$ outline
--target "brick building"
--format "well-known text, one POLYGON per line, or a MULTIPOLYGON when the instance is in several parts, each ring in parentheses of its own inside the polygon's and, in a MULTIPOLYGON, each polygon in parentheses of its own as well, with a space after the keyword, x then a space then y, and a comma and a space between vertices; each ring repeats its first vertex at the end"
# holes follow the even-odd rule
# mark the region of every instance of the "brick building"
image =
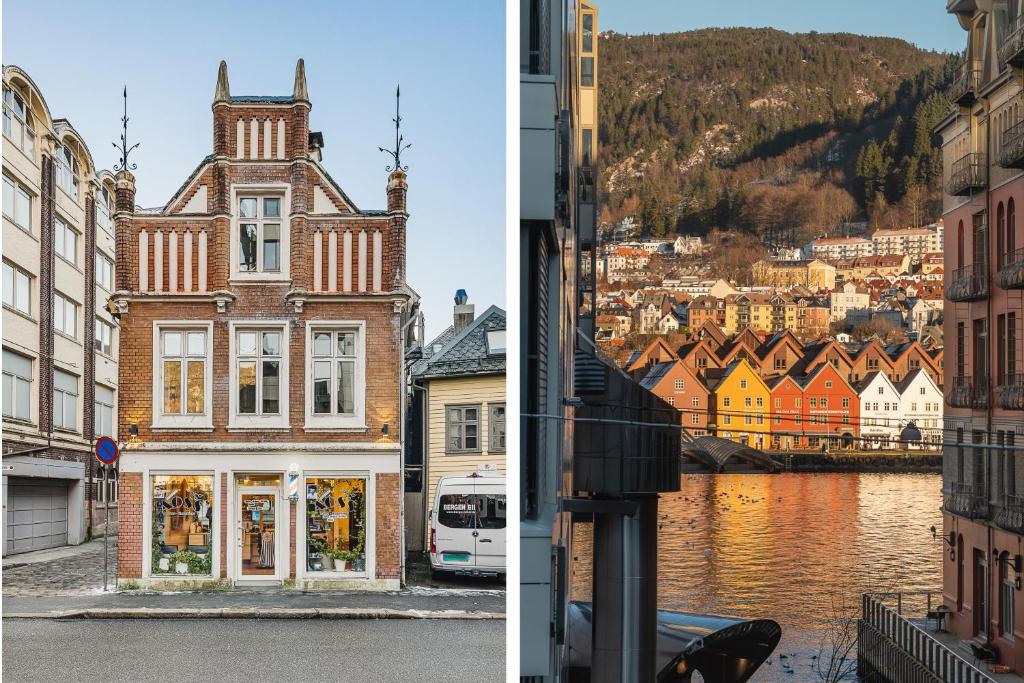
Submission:
POLYGON ((3 498, 4 555, 80 543, 103 530, 105 509, 110 506, 112 526, 117 522, 117 480, 101 487, 91 446, 96 436, 117 434, 115 409, 118 389, 118 325, 105 306, 113 289, 115 245, 111 214, 114 180, 110 173, 96 169, 86 143, 67 119, 53 117, 41 90, 24 70, 9 64, 3 70, 3 498))
POLYGON ((309 129, 310 109, 303 62, 299 59, 291 96, 231 96, 225 63, 221 62, 213 105, 213 148, 163 208, 145 211, 135 206, 135 178, 125 170, 117 175, 118 290, 115 294, 126 352, 121 371, 120 431, 133 435, 121 459, 121 521, 118 580, 145 585, 281 585, 388 589, 398 587, 402 574, 402 512, 400 440, 402 359, 416 314, 417 297, 405 284, 406 175, 399 167, 387 179, 387 210, 359 210, 320 163, 324 136, 309 129))

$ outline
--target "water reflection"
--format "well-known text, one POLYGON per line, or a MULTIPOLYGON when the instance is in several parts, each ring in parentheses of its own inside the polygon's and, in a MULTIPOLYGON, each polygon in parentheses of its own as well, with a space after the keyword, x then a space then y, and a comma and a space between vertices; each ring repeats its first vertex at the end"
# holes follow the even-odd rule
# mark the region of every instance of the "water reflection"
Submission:
MULTIPOLYGON (((788 654, 787 663, 797 670, 796 680, 817 680, 810 666, 828 621, 840 613, 858 610, 861 592, 938 589, 941 585, 942 542, 931 539, 930 526, 941 526, 941 477, 935 474, 723 474, 684 476, 680 493, 663 496, 659 506, 659 607, 672 609, 777 620, 784 630, 777 654, 788 654)), ((577 525, 572 580, 573 599, 590 600, 590 525, 577 525)), ((774 666, 763 666, 754 681, 794 680, 793 674, 784 674, 777 659, 774 666)))

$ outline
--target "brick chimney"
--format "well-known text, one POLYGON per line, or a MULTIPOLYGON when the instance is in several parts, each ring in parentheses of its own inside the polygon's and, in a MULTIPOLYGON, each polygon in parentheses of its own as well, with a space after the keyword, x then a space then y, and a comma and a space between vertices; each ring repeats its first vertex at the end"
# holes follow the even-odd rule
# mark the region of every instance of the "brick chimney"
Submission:
POLYGON ((468 295, 464 289, 458 289, 454 299, 455 302, 453 320, 454 333, 457 335, 470 324, 475 320, 475 308, 473 304, 467 303, 468 299, 468 295))
MULTIPOLYGON (((122 170, 115 175, 115 212, 114 217, 116 241, 116 255, 118 264, 130 264, 130 245, 132 244, 130 227, 135 205, 136 188, 134 175, 129 170, 122 170)), ((131 269, 127 267, 117 267, 116 272, 116 285, 118 290, 126 291, 130 290, 131 274, 131 269)))

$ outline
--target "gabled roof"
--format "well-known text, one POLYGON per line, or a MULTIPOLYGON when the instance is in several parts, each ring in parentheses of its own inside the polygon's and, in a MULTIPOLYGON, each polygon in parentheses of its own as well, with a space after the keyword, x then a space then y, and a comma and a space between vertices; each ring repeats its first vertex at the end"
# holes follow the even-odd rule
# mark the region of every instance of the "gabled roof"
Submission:
POLYGON ((673 360, 673 361, 658 363, 652 366, 645 377, 638 383, 647 390, 652 391, 675 365, 679 361, 673 360))
POLYGON ((646 365, 646 361, 656 348, 662 348, 670 357, 675 358, 677 357, 675 352, 662 337, 658 336, 641 352, 637 355, 631 356, 625 370, 627 372, 632 372, 642 367, 637 365, 643 361, 646 365))
POLYGON ((918 368, 907 374, 896 386, 901 395, 908 389, 910 388, 920 375, 924 375, 924 380, 933 386, 937 391, 937 387, 934 382, 928 374, 923 368, 918 368))
POLYGON ((506 312, 497 306, 492 306, 457 334, 452 334, 439 350, 426 359, 419 361, 414 365, 412 374, 418 378, 431 378, 499 374, 504 374, 506 367, 506 356, 505 352, 494 354, 489 353, 487 333, 506 329, 506 312))
POLYGON ((806 372, 808 368, 816 366, 819 360, 824 358, 830 349, 836 349, 845 360, 852 365, 852 361, 849 355, 843 347, 834 339, 829 337, 826 337, 803 347, 803 357, 791 370, 792 373, 799 373, 806 372))
POLYGON ((880 371, 872 371, 863 377, 854 387, 858 395, 863 393, 873 382, 879 378, 895 390, 895 387, 889 379, 888 375, 880 371))
POLYGON ((788 329, 778 333, 763 343, 756 351, 759 358, 764 359, 777 348, 776 347, 782 344, 787 344, 798 354, 802 355, 802 348, 792 331, 788 329))

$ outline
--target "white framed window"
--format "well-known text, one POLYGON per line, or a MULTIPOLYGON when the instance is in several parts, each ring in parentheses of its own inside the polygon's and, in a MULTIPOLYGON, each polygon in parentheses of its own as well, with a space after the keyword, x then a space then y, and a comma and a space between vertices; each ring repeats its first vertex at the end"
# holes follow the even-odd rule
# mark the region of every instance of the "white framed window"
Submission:
POLYGON ((60 218, 56 216, 54 224, 54 248, 57 255, 72 265, 77 265, 78 233, 60 218))
POLYGON ((95 339, 95 350, 109 356, 112 354, 113 327, 101 319, 97 318, 94 325, 95 339))
POLYGON ((97 384, 95 388, 94 411, 94 437, 105 436, 116 439, 116 431, 114 427, 116 406, 114 390, 102 385, 97 384))
POLYGON ((743 391, 744 390, 748 388, 748 381, 745 379, 741 379, 740 382, 740 387, 743 391))
POLYGON ((79 392, 78 385, 78 377, 63 371, 55 369, 53 381, 53 424, 55 428, 67 430, 77 430, 77 413, 79 392))
POLYGON ((96 280, 97 284, 108 292, 113 291, 113 283, 114 265, 112 260, 100 251, 97 251, 95 256, 96 276, 96 280))
POLYGON ((109 234, 113 234, 113 226, 111 217, 113 204, 111 195, 106 187, 102 187, 96 194, 95 198, 96 216, 96 223, 98 227, 109 234))
POLYGON ((230 410, 228 427, 237 429, 256 428, 287 428, 289 424, 288 417, 288 372, 289 326, 286 321, 235 321, 230 324, 229 352, 231 360, 230 375, 230 410))
POLYGON ((23 230, 31 235, 31 196, 23 187, 4 174, 3 179, 3 197, 2 202, 3 214, 16 225, 23 230))
POLYGON ((684 380, 680 379, 676 379, 674 382, 674 390, 679 391, 684 391, 684 380))
POLYGON ((698 396, 694 396, 691 400, 692 407, 696 407, 695 408, 699 407, 700 402, 698 396))
POLYGON ((290 186, 286 184, 270 184, 257 186, 232 186, 232 238, 230 247, 232 263, 232 277, 242 280, 270 281, 289 280, 289 220, 287 215, 290 204, 290 186))
POLYGON ((2 298, 3 304, 27 315, 31 315, 31 298, 32 276, 20 268, 4 260, 2 265, 3 275, 3 289, 2 298))
POLYGON ((365 429, 365 321, 312 321, 307 325, 306 340, 306 398, 306 429, 365 429))
POLYGON ((699 422, 699 414, 697 413, 692 413, 691 416, 691 423, 695 425, 700 423, 699 422))
POLYGON ((158 429, 192 429, 207 430, 212 428, 212 360, 213 338, 212 321, 155 321, 153 335, 153 428, 158 429))
POLYGON ((23 150, 29 157, 34 159, 35 137, 34 121, 30 111, 21 95, 10 89, 4 89, 3 96, 3 134, 17 147, 23 150))
POLYGON ((62 333, 71 337, 76 337, 77 331, 77 326, 78 304, 74 302, 59 292, 54 292, 53 320, 54 329, 62 333))
POLYGON ((752 398, 750 397, 745 397, 744 400, 744 407, 748 408, 752 407, 752 398))
POLYGON ((31 358, 4 349, 2 356, 2 389, 3 393, 2 402, 4 417, 27 421, 31 419, 31 396, 33 377, 33 362, 31 358))
POLYGON ((727 396, 722 399, 723 403, 723 407, 727 407, 725 408, 731 407, 731 398, 727 396))
POLYGON ((118 472, 116 468, 113 468, 108 471, 105 486, 102 472, 97 472, 95 482, 96 502, 117 504, 118 482, 118 472))
POLYGON ((80 177, 79 161, 66 145, 56 147, 54 156, 56 171, 56 181, 58 186, 74 199, 78 200, 80 177))
POLYGON ((675 398, 673 397, 669 397, 665 399, 670 406, 675 406, 675 398))

